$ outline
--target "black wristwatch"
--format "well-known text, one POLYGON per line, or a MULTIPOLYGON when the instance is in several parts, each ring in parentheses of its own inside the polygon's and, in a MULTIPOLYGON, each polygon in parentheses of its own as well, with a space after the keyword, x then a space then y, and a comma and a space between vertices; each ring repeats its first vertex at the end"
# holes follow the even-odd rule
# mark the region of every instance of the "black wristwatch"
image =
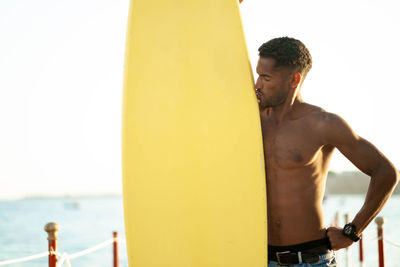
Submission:
POLYGON ((360 238, 356 233, 356 228, 354 224, 352 223, 348 223, 343 227, 342 234, 347 237, 351 239, 352 241, 356 242, 360 240, 360 238))

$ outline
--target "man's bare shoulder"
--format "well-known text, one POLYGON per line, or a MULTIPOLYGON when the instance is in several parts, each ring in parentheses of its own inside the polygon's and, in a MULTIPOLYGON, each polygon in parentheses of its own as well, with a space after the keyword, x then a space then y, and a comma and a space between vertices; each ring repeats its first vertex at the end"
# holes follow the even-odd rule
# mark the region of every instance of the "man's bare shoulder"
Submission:
POLYGON ((322 108, 318 106, 312 105, 307 103, 303 103, 303 116, 312 121, 321 127, 325 127, 330 128, 338 125, 339 124, 346 123, 340 116, 334 113, 328 112, 322 108))
POLYGON ((322 108, 311 104, 304 103, 305 106, 303 107, 304 111, 303 118, 308 121, 309 124, 313 125, 314 130, 317 130, 322 137, 328 135, 333 136, 331 135, 336 135, 340 136, 343 131, 352 131, 350 127, 344 119, 338 115, 334 113, 328 112, 322 108))
POLYGON ((302 103, 297 114, 296 119, 301 119, 299 118, 310 120, 313 122, 316 122, 322 119, 323 119, 323 114, 326 113, 327 113, 324 109, 318 106, 313 105, 308 103, 302 103))
POLYGON ((310 123, 312 123, 314 130, 316 130, 318 134, 325 144, 330 144, 335 146, 349 139, 354 140, 358 139, 358 136, 354 132, 346 121, 342 117, 337 114, 325 111, 324 109, 315 106, 315 111, 310 113, 307 117, 310 123))

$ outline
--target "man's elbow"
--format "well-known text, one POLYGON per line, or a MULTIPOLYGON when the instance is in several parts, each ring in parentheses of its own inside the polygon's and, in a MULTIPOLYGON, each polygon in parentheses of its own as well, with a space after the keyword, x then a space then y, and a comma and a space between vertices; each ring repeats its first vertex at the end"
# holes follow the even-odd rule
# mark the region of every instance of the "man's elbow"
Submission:
POLYGON ((397 185, 400 179, 400 175, 398 170, 396 169, 394 169, 394 187, 397 185))
POLYGON ((400 178, 399 173, 398 171, 390 161, 386 160, 382 160, 381 162, 372 169, 370 173, 368 173, 374 183, 380 184, 380 185, 384 191, 390 191, 394 189, 398 183, 400 178))
POLYGON ((394 189, 398 183, 400 178, 400 176, 398 171, 391 163, 389 167, 388 165, 383 172, 384 173, 383 177, 385 178, 385 185, 386 183, 388 187, 394 189))

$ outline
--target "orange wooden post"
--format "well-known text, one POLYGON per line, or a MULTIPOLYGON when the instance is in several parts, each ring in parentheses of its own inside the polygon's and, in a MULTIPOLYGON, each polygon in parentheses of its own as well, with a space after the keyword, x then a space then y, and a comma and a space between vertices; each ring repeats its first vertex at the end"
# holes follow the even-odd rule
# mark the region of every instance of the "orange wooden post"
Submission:
POLYGON ((49 254, 48 261, 49 267, 56 267, 57 261, 57 257, 56 255, 51 253, 57 251, 57 245, 59 225, 57 223, 51 222, 47 224, 46 224, 44 228, 44 229, 48 234, 48 248, 49 254))
POLYGON ((113 246, 113 267, 119 267, 119 261, 118 244, 118 232, 113 232, 113 239, 114 237, 113 246))
POLYGON ((377 217, 375 220, 376 225, 377 223, 378 240, 378 244, 379 262, 379 267, 383 267, 385 266, 384 261, 384 245, 383 227, 384 221, 385 221, 383 217, 377 217))

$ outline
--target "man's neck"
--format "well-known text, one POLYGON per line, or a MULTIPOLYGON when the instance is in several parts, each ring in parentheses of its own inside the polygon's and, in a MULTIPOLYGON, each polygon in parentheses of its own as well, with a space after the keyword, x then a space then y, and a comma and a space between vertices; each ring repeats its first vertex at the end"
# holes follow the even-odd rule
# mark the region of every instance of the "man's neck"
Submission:
POLYGON ((291 118, 295 115, 296 111, 296 110, 303 102, 299 93, 296 96, 292 97, 288 97, 285 102, 278 106, 274 107, 270 109, 269 114, 273 117, 275 121, 277 126, 278 126, 283 122, 291 118))

